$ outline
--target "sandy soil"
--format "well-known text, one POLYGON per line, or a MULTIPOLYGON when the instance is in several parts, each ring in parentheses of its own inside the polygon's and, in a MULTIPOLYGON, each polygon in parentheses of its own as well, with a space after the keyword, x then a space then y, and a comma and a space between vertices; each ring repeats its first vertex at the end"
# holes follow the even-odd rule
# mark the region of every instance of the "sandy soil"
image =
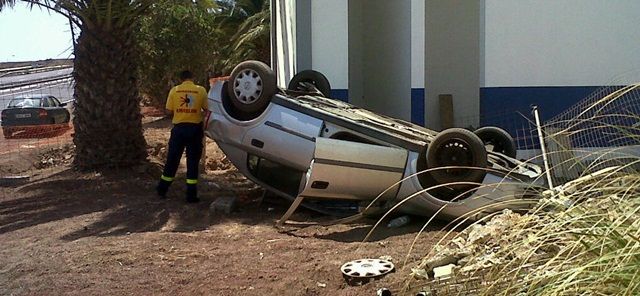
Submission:
MULTIPOLYGON (((0 295, 328 295, 375 295, 378 288, 386 286, 397 292, 408 275, 409 270, 443 234, 441 224, 430 226, 418 237, 414 250, 410 253, 410 248, 422 224, 418 217, 402 228, 379 227, 369 242, 361 242, 376 220, 371 219, 345 225, 321 226, 289 226, 284 229, 275 228, 275 222, 286 210, 289 202, 276 199, 263 200, 261 189, 241 175, 224 159, 224 154, 208 139, 206 173, 201 177, 200 194, 202 201, 194 205, 183 203, 184 166, 179 173, 179 177, 165 200, 157 199, 153 190, 166 154, 165 144, 169 134, 169 121, 161 120, 145 124, 145 135, 149 144, 150 164, 129 170, 98 173, 76 172, 69 168, 72 147, 60 145, 60 150, 32 149, 28 152, 22 152, 10 162, 0 160, 4 173, 11 169, 32 175, 31 182, 20 186, 0 187, 0 295), (347 261, 363 258, 376 258, 390 255, 397 267, 396 272, 361 286, 349 286, 338 268, 347 261), (217 198, 230 195, 237 197, 238 209, 231 214, 211 213, 208 205, 217 198)), ((291 219, 302 222, 327 222, 333 218, 300 209, 291 219)))

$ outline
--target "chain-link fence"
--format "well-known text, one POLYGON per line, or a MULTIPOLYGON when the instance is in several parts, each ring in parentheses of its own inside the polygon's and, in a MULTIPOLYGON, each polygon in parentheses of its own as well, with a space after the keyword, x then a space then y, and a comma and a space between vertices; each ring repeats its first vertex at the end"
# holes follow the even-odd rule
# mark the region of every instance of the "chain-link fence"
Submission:
POLYGON ((472 125, 473 122, 479 122, 479 127, 494 126, 501 128, 508 132, 514 139, 516 146, 518 150, 526 150, 539 149, 539 142, 537 138, 536 126, 532 116, 530 108, 515 110, 511 109, 507 110, 502 110, 497 107, 491 112, 480 116, 478 121, 478 116, 476 116, 461 118, 462 127, 469 127, 473 129, 477 128, 472 125))
POLYGON ((634 84, 627 86, 619 86, 603 87, 572 107, 548 121, 543 126, 552 176, 559 183, 574 179, 586 173, 590 173, 606 167, 619 166, 634 170, 637 166, 633 164, 640 154, 640 84, 634 84))
MULTIPOLYGON (((631 161, 628 157, 640 155, 640 120, 640 86, 635 84, 624 87, 620 86, 603 87, 575 105, 544 123, 542 127, 553 179, 558 184, 574 179, 587 172, 611 165, 626 165, 631 161)), ((71 137, 74 128, 70 124, 73 105, 73 81, 71 75, 72 68, 58 66, 48 71, 20 70, 0 72, 0 109, 4 110, 13 105, 26 104, 20 102, 19 98, 28 98, 33 101, 28 103, 44 107, 37 111, 8 114, 3 116, 3 135, 0 139, 0 177, 15 176, 25 171, 26 163, 31 163, 32 168, 40 169, 71 158, 73 147, 71 137), (32 120, 27 124, 13 126, 9 123, 17 116, 32 120), (48 149, 64 152, 47 157, 43 151, 48 149)), ((515 138, 519 159, 529 159, 541 164, 540 143, 535 122, 529 107, 521 110, 500 110, 497 105, 492 112, 479 116, 459 119, 463 127, 478 128, 471 125, 495 126, 505 129, 515 138)), ((543 113, 553 110, 539 110, 543 113)))
POLYGON ((71 75, 73 69, 65 63, 57 65, 40 67, 26 66, 0 69, 0 104, 2 132, 0 139, 0 183, 15 183, 26 182, 36 174, 45 174, 52 171, 62 163, 70 163, 73 156, 73 148, 71 136, 73 129, 71 122, 73 103, 73 79, 71 75))

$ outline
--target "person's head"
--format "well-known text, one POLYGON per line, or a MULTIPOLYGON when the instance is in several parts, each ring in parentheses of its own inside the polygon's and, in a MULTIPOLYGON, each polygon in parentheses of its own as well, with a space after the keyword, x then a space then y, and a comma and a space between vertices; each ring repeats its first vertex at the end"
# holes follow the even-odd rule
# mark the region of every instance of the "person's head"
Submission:
POLYGON ((193 78, 193 74, 192 72, 188 70, 185 70, 180 73, 180 79, 183 81, 188 80, 192 80, 193 78))

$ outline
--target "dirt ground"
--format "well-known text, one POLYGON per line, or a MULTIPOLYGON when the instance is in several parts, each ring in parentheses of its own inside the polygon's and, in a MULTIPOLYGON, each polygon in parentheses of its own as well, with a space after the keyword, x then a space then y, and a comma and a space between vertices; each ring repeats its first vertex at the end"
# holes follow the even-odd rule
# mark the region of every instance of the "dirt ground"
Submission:
MULTIPOLYGON (((150 164, 129 170, 98 173, 77 172, 69 168, 70 147, 26 153, 0 165, 11 166, 17 171, 29 168, 30 182, 20 186, 0 187, 0 295, 347 295, 375 295, 378 288, 385 287, 398 291, 410 270, 442 236, 443 224, 431 225, 418 237, 414 250, 409 250, 424 220, 414 217, 412 224, 398 228, 379 227, 369 242, 361 242, 376 220, 370 219, 346 225, 322 226, 288 226, 284 229, 275 228, 275 222, 287 209, 289 202, 277 199, 263 200, 261 189, 238 173, 226 160, 213 141, 208 140, 206 173, 202 175, 199 187, 202 201, 197 204, 186 204, 183 199, 184 163, 167 199, 156 198, 153 188, 160 174, 165 155, 170 123, 166 120, 145 123, 145 136, 149 145, 150 164), (361 286, 348 286, 340 271, 340 266, 347 261, 363 258, 376 258, 390 255, 396 265, 396 272, 361 286), (238 203, 236 211, 230 214, 209 212, 210 203, 220 196, 236 196, 238 203)), ((334 218, 299 209, 290 219, 301 222, 326 222, 334 218)))

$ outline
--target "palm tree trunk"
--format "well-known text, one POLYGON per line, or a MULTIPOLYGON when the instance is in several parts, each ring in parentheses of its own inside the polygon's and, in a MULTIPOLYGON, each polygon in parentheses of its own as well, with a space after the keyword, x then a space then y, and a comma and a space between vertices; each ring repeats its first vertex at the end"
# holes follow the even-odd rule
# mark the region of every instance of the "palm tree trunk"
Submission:
POLYGON ((74 123, 75 131, 73 138, 76 148, 75 166, 81 169, 92 169, 106 167, 125 167, 141 163, 147 156, 145 140, 143 136, 139 102, 141 98, 138 91, 136 79, 136 55, 132 29, 111 30, 106 31, 98 27, 82 26, 75 53, 74 65, 75 93, 74 123))

